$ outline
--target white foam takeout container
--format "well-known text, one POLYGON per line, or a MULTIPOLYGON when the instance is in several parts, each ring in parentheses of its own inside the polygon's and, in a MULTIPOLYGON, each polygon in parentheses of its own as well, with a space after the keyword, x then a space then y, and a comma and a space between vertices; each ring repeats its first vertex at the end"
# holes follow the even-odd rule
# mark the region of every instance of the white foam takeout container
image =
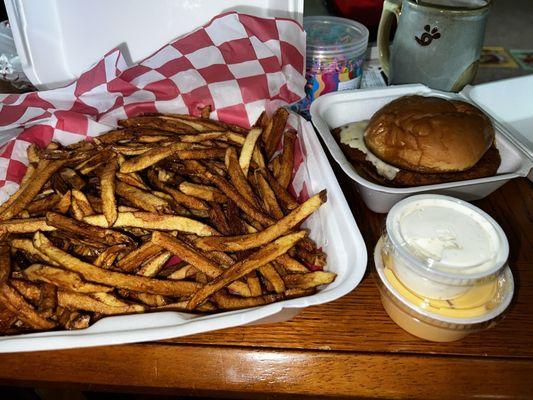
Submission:
POLYGON ((354 289, 362 279, 367 265, 367 253, 363 239, 325 153, 311 124, 300 117, 301 124, 298 136, 305 156, 303 173, 300 177, 306 185, 309 194, 314 194, 323 189, 327 189, 328 201, 302 224, 302 228, 311 227, 310 236, 327 255, 327 265, 325 269, 337 273, 335 281, 320 289, 315 295, 287 300, 258 307, 204 316, 199 316, 171 311, 109 317, 103 319, 86 329, 74 331, 55 331, 6 336, 0 336, 0 353, 75 348, 159 340, 180 337, 215 330, 250 324, 271 323, 285 321, 297 315, 303 308, 328 302, 340 298, 354 289))
POLYGON ((24 72, 31 82, 40 90, 51 89, 63 86, 71 82, 100 59, 100 57, 118 46, 131 63, 137 63, 158 50, 162 43, 166 43, 207 23, 210 19, 223 12, 234 11, 265 17, 284 17, 303 22, 303 0, 256 0, 252 2, 243 0, 160 0, 148 2, 144 0, 4 0, 17 50, 24 72))
MULTIPOLYGON (((436 96, 448 99, 455 99, 477 103, 483 110, 483 104, 480 99, 485 98, 481 92, 473 100, 467 94, 475 92, 476 87, 470 87, 460 93, 453 93, 437 91, 420 84, 408 84, 376 89, 366 89, 329 93, 316 99, 311 106, 312 121, 335 160, 347 175, 356 182, 357 188, 367 206, 374 212, 387 213, 393 205, 408 196, 421 193, 435 193, 453 196, 469 201, 484 198, 513 178, 527 176, 533 165, 531 150, 523 136, 515 136, 507 127, 510 115, 498 118, 489 110, 484 110, 491 117, 496 133, 496 142, 502 161, 496 176, 448 183, 404 188, 396 188, 386 187, 369 181, 361 176, 346 157, 333 137, 330 130, 348 123, 369 119, 377 111, 386 104, 399 97, 406 95, 436 96)), ((521 101, 530 102, 531 106, 528 110, 533 122, 533 100, 530 93, 523 93, 521 101)), ((494 96, 493 91, 484 89, 485 93, 494 96)), ((515 97, 515 102, 520 103, 515 97)))

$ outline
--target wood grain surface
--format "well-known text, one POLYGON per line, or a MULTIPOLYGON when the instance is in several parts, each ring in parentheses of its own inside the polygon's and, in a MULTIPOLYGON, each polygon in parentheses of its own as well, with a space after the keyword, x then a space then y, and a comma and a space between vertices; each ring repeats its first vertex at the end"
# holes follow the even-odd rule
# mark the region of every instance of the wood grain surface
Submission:
MULTIPOLYGON (((459 342, 442 344, 423 341, 408 334, 394 324, 384 312, 370 272, 359 286, 345 297, 331 303, 306 309, 290 321, 275 324, 240 327, 157 343, 153 343, 50 352, 0 354, 0 382, 21 385, 44 385, 88 387, 109 390, 136 391, 241 397, 285 398, 306 396, 404 398, 531 398, 533 367, 533 194, 531 183, 525 179, 517 179, 508 183, 484 200, 474 203, 492 215, 502 226, 510 242, 510 265, 515 277, 517 291, 506 318, 491 330, 471 335, 459 342)), ((336 172, 371 255, 382 228, 384 216, 370 212, 362 203, 353 185, 343 174, 336 172)))

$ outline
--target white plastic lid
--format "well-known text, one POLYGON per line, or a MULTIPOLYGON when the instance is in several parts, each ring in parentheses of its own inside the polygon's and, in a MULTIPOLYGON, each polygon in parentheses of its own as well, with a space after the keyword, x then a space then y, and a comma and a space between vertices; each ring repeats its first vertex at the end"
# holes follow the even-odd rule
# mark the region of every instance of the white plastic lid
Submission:
POLYGON ((332 57, 344 55, 353 57, 364 53, 367 49, 369 32, 367 28, 362 24, 358 22, 344 18, 327 16, 315 16, 311 17, 304 17, 303 25, 307 35, 307 58, 320 57, 332 57))
POLYGON ((387 234, 396 251, 406 260, 409 267, 439 280, 459 279, 463 282, 467 280, 475 280, 492 275, 503 267, 508 257, 508 242, 502 229, 488 214, 466 202, 448 196, 436 195, 417 195, 405 199, 396 204, 389 212, 386 222, 387 234))

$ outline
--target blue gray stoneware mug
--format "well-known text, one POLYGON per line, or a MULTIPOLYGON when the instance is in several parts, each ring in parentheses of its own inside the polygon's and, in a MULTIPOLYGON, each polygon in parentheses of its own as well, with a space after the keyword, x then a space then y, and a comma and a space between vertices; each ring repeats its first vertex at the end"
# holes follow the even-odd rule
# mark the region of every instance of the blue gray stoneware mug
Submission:
POLYGON ((491 0, 385 0, 378 31, 378 46, 382 68, 392 84, 415 83, 422 83, 432 88, 445 91, 459 91, 474 79, 484 39, 486 21, 491 3, 491 0), (389 50, 389 37, 392 21, 395 16, 398 25, 392 45, 389 50))

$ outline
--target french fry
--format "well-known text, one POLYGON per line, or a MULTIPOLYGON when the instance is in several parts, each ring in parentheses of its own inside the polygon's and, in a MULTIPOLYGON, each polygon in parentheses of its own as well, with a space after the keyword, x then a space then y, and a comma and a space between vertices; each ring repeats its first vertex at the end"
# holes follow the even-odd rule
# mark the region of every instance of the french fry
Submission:
POLYGON ((137 274, 142 276, 151 277, 155 276, 159 273, 166 263, 171 257, 172 253, 168 251, 164 251, 159 254, 157 254, 144 263, 141 267, 137 272, 137 274))
POLYGON ((230 177, 231 182, 238 191, 250 204, 256 207, 259 207, 259 203, 253 191, 248 182, 247 177, 240 165, 237 157, 237 153, 235 149, 230 147, 226 151, 225 162, 228 173, 230 177))
POLYGON ((8 283, 2 283, 0 286, 0 300, 8 310, 16 314, 19 319, 32 328, 40 330, 45 329, 52 329, 57 325, 46 318, 36 311, 34 307, 30 304, 8 283))
POLYGON ((307 234, 305 231, 295 233, 284 236, 266 245, 245 259, 238 262, 233 265, 212 281, 194 293, 187 305, 188 309, 193 309, 208 298, 208 297, 254 270, 272 261, 281 255, 285 253, 307 234))
POLYGON ((10 280, 9 284, 28 301, 32 304, 37 304, 41 296, 41 286, 32 282, 27 281, 19 278, 15 278, 10 280))
POLYGON ((68 233, 74 234, 79 237, 90 239, 97 242, 112 245, 124 243, 125 244, 132 244, 132 240, 126 234, 109 229, 93 226, 84 222, 76 220, 54 212, 48 212, 46 215, 46 220, 47 224, 68 233))
POLYGON ((11 263, 10 246, 6 243, 0 243, 0 285, 7 281, 10 276, 11 270, 11 263))
POLYGON ((283 293, 285 290, 285 285, 283 280, 271 264, 266 264, 258 268, 260 274, 267 280, 270 282, 273 288, 276 293, 283 293))
POLYGON ((40 160, 40 149, 33 143, 28 146, 26 150, 27 152, 27 157, 30 164, 37 164, 40 160))
MULTIPOLYGON (((119 213, 115 222, 112 228, 129 227, 140 228, 152 230, 177 231, 189 233, 193 233, 199 236, 203 236, 220 235, 217 231, 204 223, 185 217, 173 215, 156 214, 145 212, 123 212, 119 213)), ((105 227, 108 225, 104 215, 94 215, 84 218, 84 222, 94 226, 105 227)))
POLYGON ((167 279, 178 280, 182 280, 190 277, 195 275, 196 274, 198 270, 193 266, 189 264, 186 264, 186 265, 175 271, 169 275, 168 274, 167 279))
POLYGON ((201 110, 201 117, 205 119, 208 119, 210 116, 211 110, 211 106, 209 105, 205 105, 201 110))
POLYGON ((0 221, 11 219, 26 207, 40 191, 49 178, 65 164, 69 161, 67 160, 59 160, 51 161, 43 160, 38 166, 33 174, 27 181, 25 186, 21 186, 17 192, 13 196, 0 206, 0 221))
POLYGON ((198 118, 189 115, 177 114, 168 114, 166 115, 159 115, 157 117, 167 121, 178 121, 191 127, 198 132, 214 131, 221 130, 225 130, 225 125, 213 120, 198 118))
POLYGON ((37 305, 37 311, 42 317, 49 318, 54 316, 54 311, 57 306, 57 288, 54 286, 47 283, 42 283, 41 286, 42 289, 40 298, 37 305))
POLYGON ((72 214, 76 220, 80 220, 81 222, 85 216, 85 215, 78 201, 74 198, 73 197, 71 201, 71 205, 70 209, 72 214))
POLYGON ((267 154, 268 159, 270 159, 279 146, 287 121, 289 114, 286 108, 279 108, 274 114, 271 120, 272 124, 272 127, 269 132, 268 136, 264 138, 265 149, 267 154))
POLYGON ((20 187, 25 186, 25 185, 31 177, 35 171, 36 169, 36 167, 30 162, 24 175, 22 179, 21 178, 20 187))
POLYGON ((70 292, 62 290, 58 290, 57 297, 58 303, 60 306, 68 309, 83 310, 94 312, 106 315, 137 313, 145 311, 146 308, 138 304, 129 304, 121 306, 113 306, 105 303, 86 294, 70 292))
POLYGON ((294 273, 302 273, 309 272, 309 269, 304 265, 288 255, 289 254, 284 254, 276 259, 275 262, 282 266, 283 268, 289 272, 294 273))
POLYGON ((20 250, 26 253, 32 257, 40 261, 47 263, 47 264, 57 266, 58 264, 34 247, 31 239, 16 238, 12 239, 10 244, 12 249, 20 250))
POLYGON ((58 306, 56 310, 56 314, 58 322, 62 326, 66 329, 71 330, 83 329, 88 327, 90 323, 90 315, 66 309, 60 306, 58 306))
POLYGON ((139 267, 143 262, 152 257, 160 253, 162 249, 152 240, 145 243, 136 249, 137 250, 132 251, 119 261, 116 265, 117 268, 124 271, 129 272, 133 271, 139 267))
POLYGON ((48 195, 41 198, 37 198, 28 205, 24 211, 26 211, 31 215, 37 214, 54 209, 60 201, 61 197, 54 192, 48 195))
POLYGON ((187 164, 192 168, 203 174, 206 178, 221 190, 226 196, 237 204, 239 208, 252 218, 257 221, 263 224, 270 224, 273 220, 247 201, 238 190, 225 179, 207 170, 203 165, 196 161, 192 161, 187 164))
POLYGON ((115 175, 117 171, 118 165, 115 159, 111 159, 103 168, 100 179, 102 210, 109 226, 112 226, 118 215, 115 194, 116 187, 115 180, 115 175))
POLYGON ((278 220, 284 217, 283 212, 277 201, 276 196, 267 181, 264 175, 256 170, 255 177, 261 198, 263 202, 265 210, 274 218, 278 220))
POLYGON ((219 232, 223 235, 230 235, 232 230, 227 220, 223 210, 220 204, 213 202, 210 209, 209 214, 210 220, 212 224, 217 230, 219 232))
POLYGON ((71 206, 71 199, 72 201, 71 191, 67 191, 62 195, 58 203, 57 204, 56 209, 59 213, 66 214, 70 208, 71 206))
POLYGON ((284 135, 283 152, 281 156, 279 171, 278 175, 276 176, 281 186, 285 188, 289 186, 293 174, 294 156, 294 151, 296 136, 296 132, 293 130, 288 130, 284 135))
MULTIPOLYGON (((166 234, 155 231, 152 237, 153 242, 171 252, 179 257, 184 261, 190 264, 210 278, 216 278, 224 271, 202 254, 187 244, 178 239, 166 234)), ((242 296, 250 296, 250 291, 246 284, 242 282, 235 282, 229 288, 242 296)))
MULTIPOLYGON (((162 311, 166 310, 170 311, 187 312, 192 312, 186 308, 187 304, 187 301, 181 301, 179 302, 171 303, 161 306, 153 308, 156 310, 162 310, 162 311)), ((205 313, 216 312, 218 308, 211 303, 205 302, 197 307, 194 311, 205 313)))
POLYGON ((335 279, 336 275, 335 273, 323 271, 316 271, 303 274, 292 274, 284 276, 283 279, 287 287, 290 288, 309 289, 314 287, 331 283, 335 279))
POLYGON ((146 211, 157 213, 158 212, 167 212, 171 210, 170 204, 159 197, 147 192, 119 181, 120 182, 116 182, 116 193, 130 202, 135 206, 146 211))
POLYGON ((272 159, 271 160, 269 163, 269 168, 274 176, 275 176, 277 180, 278 175, 279 177, 281 166, 281 157, 278 153, 278 155, 272 159))
POLYGON ((137 173, 133 172, 129 173, 116 172, 116 178, 121 181, 131 186, 133 186, 143 190, 149 191, 150 189, 144 182, 137 173))
POLYGON ((110 292, 114 288, 107 286, 101 285, 83 281, 78 273, 58 268, 40 264, 34 264, 22 271, 24 277, 30 281, 37 282, 45 282, 47 283, 69 291, 83 293, 110 292))
POLYGON ((327 200, 326 191, 323 190, 303 203, 289 214, 274 224, 259 232, 250 234, 230 237, 213 237, 199 238, 196 244, 199 248, 205 250, 236 251, 240 251, 261 246, 279 237, 294 227, 317 209, 327 200))
POLYGON ((187 195, 179 191, 164 184, 161 180, 157 175, 155 171, 149 171, 147 175, 150 183, 160 190, 171 195, 175 202, 184 206, 191 209, 207 211, 209 208, 204 201, 192 196, 187 195))
POLYGON ((189 145, 182 143, 175 143, 166 147, 158 147, 151 149, 144 153, 138 156, 125 161, 120 167, 120 172, 124 173, 128 173, 140 171, 149 167, 172 155, 174 153, 179 150, 183 150, 189 147, 189 145))
POLYGON ((184 123, 180 120, 166 116, 142 116, 140 117, 130 118, 126 120, 117 121, 119 125, 128 128, 145 128, 181 134, 186 133, 193 133, 197 131, 194 128, 184 123))
POLYGON ((129 247, 125 244, 118 244, 109 247, 100 253, 93 263, 96 266, 101 268, 106 269, 110 268, 121 253, 129 247))
POLYGON ((150 144, 157 143, 165 145, 173 141, 172 137, 168 135, 141 135, 136 138, 136 140, 140 143, 145 143, 150 144))
POLYGON ((241 151, 239 158, 239 163, 244 174, 246 176, 248 175, 248 171, 252 157, 257 141, 261 135, 262 131, 262 128, 252 128, 249 132, 243 145, 241 151))
POLYGON ((12 329, 13 324, 17 321, 17 316, 0 303, 0 334, 9 334, 12 329))
POLYGON ((0 221, 0 233, 4 232, 15 233, 33 233, 37 231, 47 231, 47 232, 56 230, 56 228, 47 224, 45 218, 22 218, 20 219, 13 219, 5 221, 0 221))
POLYGON ((253 271, 246 275, 246 281, 250 289, 251 297, 255 297, 263 295, 262 294, 262 289, 260 281, 258 277, 257 276, 256 271, 253 271))
POLYGON ((156 148, 153 144, 149 144, 121 145, 115 144, 112 148, 114 152, 118 153, 118 154, 126 156, 139 156, 144 154, 156 148))
POLYGON ((190 182, 182 182, 179 186, 179 190, 187 195, 199 198, 206 201, 211 201, 216 202, 223 203, 227 202, 227 197, 221 192, 217 189, 209 186, 195 184, 190 182))
POLYGON ((195 282, 190 282, 161 280, 139 276, 129 275, 109 270, 105 270, 84 262, 57 248, 42 234, 38 232, 34 235, 34 245, 41 251, 68 270, 79 273, 86 280, 93 282, 116 287, 121 287, 130 290, 171 296, 176 297, 189 295, 195 292, 198 286, 195 282))
POLYGON ((77 205, 83 216, 87 216, 95 214, 95 213, 91 205, 91 204, 84 193, 76 189, 72 189, 71 193, 72 195, 73 200, 77 205))
POLYGON ((286 190, 271 174, 267 169, 261 169, 258 173, 263 174, 266 178, 271 188, 274 192, 281 206, 285 211, 285 212, 289 212, 298 207, 298 203, 286 190))
POLYGON ((63 180, 69 184, 73 189, 81 190, 85 187, 86 183, 77 173, 74 169, 68 168, 64 168, 59 171, 59 174, 63 180))
POLYGON ((133 131, 125 129, 115 129, 117 130, 112 130, 99 136, 94 139, 95 142, 99 144, 109 144, 114 143, 119 141, 130 140, 134 139, 136 135, 133 131))
POLYGON ((147 293, 128 292, 128 298, 139 301, 148 306, 154 308, 161 307, 167 305, 170 301, 165 297, 160 295, 156 295, 147 293))
POLYGON ((216 139, 226 139, 228 134, 227 132, 223 131, 216 132, 208 132, 191 135, 181 135, 179 138, 180 142, 189 143, 199 143, 208 141, 216 139))
MULTIPOLYGON (((255 297, 243 298, 226 294, 220 291, 213 295, 213 299, 216 303, 219 308, 225 310, 234 310, 246 308, 254 307, 271 303, 281 300, 283 297, 282 295, 274 294, 270 294, 262 295, 255 297)), ((207 303, 203 303, 201 306, 207 303)))
POLYGON ((112 153, 109 149, 99 151, 85 160, 80 163, 76 166, 75 165, 75 170, 79 171, 82 175, 87 175, 109 159, 112 153))

